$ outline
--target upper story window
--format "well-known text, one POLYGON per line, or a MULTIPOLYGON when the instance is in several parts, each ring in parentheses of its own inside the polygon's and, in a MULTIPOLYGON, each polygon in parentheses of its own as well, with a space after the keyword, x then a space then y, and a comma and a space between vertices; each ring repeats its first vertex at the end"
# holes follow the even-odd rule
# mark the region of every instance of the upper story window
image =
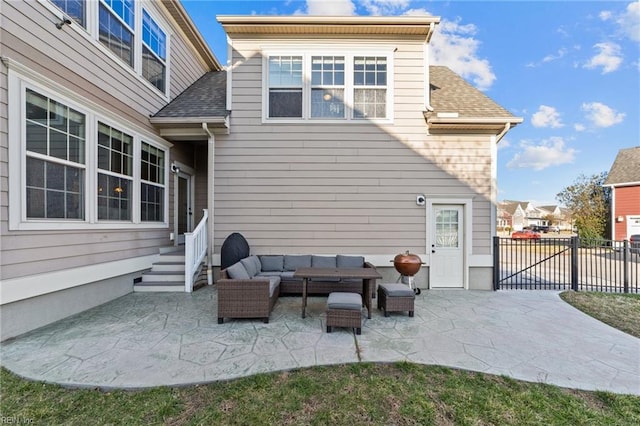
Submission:
POLYGON ((99 10, 99 40, 128 65, 133 66, 134 56, 134 17, 133 0, 107 0, 103 3, 100 3, 99 10))
POLYGON ((75 21, 78 24, 82 27, 86 27, 86 15, 85 0, 52 0, 55 5, 65 12, 65 14, 75 21))
POLYGON ((52 0, 50 1, 72 19, 79 24, 76 28, 85 28, 82 32, 93 40, 98 48, 115 56, 118 63, 166 96, 168 96, 170 37, 166 30, 168 26, 158 13, 154 13, 153 2, 130 0, 52 0))
POLYGON ((142 37, 143 44, 142 49, 142 76, 161 91, 165 92, 166 58, 166 36, 164 32, 147 12, 145 9, 143 12, 142 37))
POLYGON ((390 120, 392 116, 390 99, 391 93, 389 67, 392 53, 382 55, 334 54, 322 55, 314 54, 313 49, 310 53, 297 55, 267 55, 265 78, 267 88, 265 92, 264 117, 266 121, 315 120, 337 120, 350 121, 371 119, 378 120, 390 120))
POLYGON ((354 57, 354 118, 386 118, 387 80, 387 57, 361 56, 354 57))
POLYGON ((302 107, 303 91, 302 64, 302 56, 273 56, 269 58, 269 117, 302 117, 303 105, 302 107))
POLYGON ((312 64, 311 95, 311 117, 337 118, 345 118, 344 98, 345 76, 345 60, 344 56, 313 56, 311 60, 312 64))

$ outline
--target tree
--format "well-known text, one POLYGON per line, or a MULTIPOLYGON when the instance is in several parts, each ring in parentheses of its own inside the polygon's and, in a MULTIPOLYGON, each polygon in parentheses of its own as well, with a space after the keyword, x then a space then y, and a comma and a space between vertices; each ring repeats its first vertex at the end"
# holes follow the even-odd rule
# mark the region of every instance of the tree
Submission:
POLYGON ((607 176, 607 172, 603 172, 590 176, 580 175, 573 184, 565 188, 556 195, 557 200, 571 211, 571 215, 574 219, 578 234, 583 243, 588 244, 597 240, 606 238, 606 232, 609 221, 611 197, 611 193, 610 188, 603 186, 607 176))

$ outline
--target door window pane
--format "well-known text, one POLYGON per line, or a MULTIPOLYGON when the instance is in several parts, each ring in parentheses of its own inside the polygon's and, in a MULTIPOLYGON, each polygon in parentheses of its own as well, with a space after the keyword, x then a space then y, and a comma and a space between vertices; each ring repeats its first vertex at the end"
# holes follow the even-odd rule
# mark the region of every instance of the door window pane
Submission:
POLYGON ((459 226, 458 219, 458 210, 451 210, 443 209, 441 210, 437 210, 435 220, 435 246, 442 248, 457 248, 459 245, 458 235, 459 237, 458 226, 459 226))

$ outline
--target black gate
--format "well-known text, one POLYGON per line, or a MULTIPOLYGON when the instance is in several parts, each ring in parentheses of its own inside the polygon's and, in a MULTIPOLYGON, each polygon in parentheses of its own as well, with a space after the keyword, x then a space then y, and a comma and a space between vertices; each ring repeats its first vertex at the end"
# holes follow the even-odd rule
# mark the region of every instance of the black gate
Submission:
POLYGON ((494 253, 494 289, 572 289, 578 291, 594 291, 640 293, 640 255, 629 248, 628 241, 601 240, 594 244, 583 244, 578 237, 564 238, 542 238, 538 240, 513 240, 509 238, 494 237, 493 247, 494 253))

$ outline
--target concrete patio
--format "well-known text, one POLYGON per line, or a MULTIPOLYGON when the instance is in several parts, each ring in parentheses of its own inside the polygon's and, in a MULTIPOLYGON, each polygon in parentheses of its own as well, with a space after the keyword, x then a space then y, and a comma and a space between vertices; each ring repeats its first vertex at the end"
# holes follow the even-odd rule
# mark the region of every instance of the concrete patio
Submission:
POLYGON ((410 318, 405 314, 392 314, 387 319, 376 309, 371 320, 363 319, 362 335, 356 336, 351 330, 336 329, 330 334, 325 333, 324 316, 326 297, 310 297, 306 320, 300 317, 300 297, 280 297, 268 325, 256 320, 226 320, 222 326, 216 323, 216 289, 213 285, 188 294, 134 293, 1 344, 1 364, 24 378, 61 384, 66 386, 134 389, 166 385, 185 385, 237 378, 258 373, 340 363, 409 361, 417 363, 441 365, 574 388, 640 395, 640 340, 610 327, 582 313, 562 301, 556 291, 461 291, 429 290, 416 297, 415 318, 410 318))

